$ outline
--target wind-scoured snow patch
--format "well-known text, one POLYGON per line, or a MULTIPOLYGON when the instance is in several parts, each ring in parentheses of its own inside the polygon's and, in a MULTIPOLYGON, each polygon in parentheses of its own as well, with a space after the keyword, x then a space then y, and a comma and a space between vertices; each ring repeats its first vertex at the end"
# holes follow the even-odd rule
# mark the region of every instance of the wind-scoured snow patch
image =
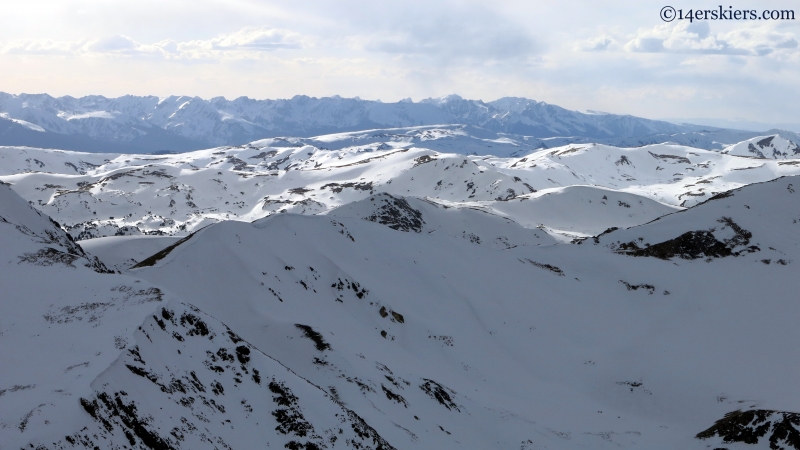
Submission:
POLYGON ((655 201, 643 196, 596 186, 573 186, 544 189, 534 193, 526 194, 505 202, 475 202, 490 211, 512 218, 522 225, 531 228, 543 226, 578 235, 596 235, 610 227, 629 227, 646 223, 659 217, 680 210, 678 208, 655 201))
POLYGON ((109 267, 115 270, 123 271, 170 246, 180 240, 180 237, 164 236, 112 236, 79 241, 81 247, 97 257, 109 267))

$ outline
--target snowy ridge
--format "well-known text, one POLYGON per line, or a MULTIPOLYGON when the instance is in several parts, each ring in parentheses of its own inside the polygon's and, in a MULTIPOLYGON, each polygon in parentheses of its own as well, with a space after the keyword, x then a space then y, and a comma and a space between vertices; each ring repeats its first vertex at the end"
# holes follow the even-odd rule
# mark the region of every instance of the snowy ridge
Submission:
POLYGON ((650 256, 667 259, 676 257, 686 259, 721 258, 731 256, 736 257, 751 253, 756 254, 766 266, 774 263, 785 265, 789 263, 784 250, 786 246, 784 236, 796 233, 798 214, 791 209, 777 210, 774 205, 784 201, 790 204, 793 200, 797 181, 796 177, 784 177, 764 183, 756 183, 746 187, 719 194, 701 204, 678 213, 662 217, 646 225, 607 233, 595 239, 595 243, 604 244, 617 251, 634 256, 650 256))
POLYGON ((149 316, 136 334, 137 344, 128 349, 113 365, 92 383, 95 390, 92 397, 80 399, 81 405, 95 422, 90 428, 64 438, 63 445, 77 443, 88 447, 100 442, 107 446, 134 446, 138 443, 150 448, 181 449, 206 448, 247 448, 255 443, 289 449, 356 448, 390 450, 395 449, 360 417, 320 387, 313 384, 243 340, 228 327, 194 307, 172 302, 149 316))

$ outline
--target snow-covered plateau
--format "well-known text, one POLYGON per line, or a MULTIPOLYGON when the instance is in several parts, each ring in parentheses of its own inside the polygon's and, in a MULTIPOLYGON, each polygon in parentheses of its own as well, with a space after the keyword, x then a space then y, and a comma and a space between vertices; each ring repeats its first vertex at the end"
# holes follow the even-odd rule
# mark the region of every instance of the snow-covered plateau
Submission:
MULTIPOLYGON (((800 449, 800 365, 796 354, 800 339, 797 265, 800 257, 800 152, 792 134, 749 136, 712 151, 669 142, 629 147, 575 142, 540 149, 469 125, 427 125, 296 138, 269 138, 242 145, 166 155, 88 153, 27 147, 0 147, 0 449, 523 449, 800 449)), ((117 120, 91 113, 71 120, 117 120)), ((33 133, 37 121, 14 117, 33 133)))

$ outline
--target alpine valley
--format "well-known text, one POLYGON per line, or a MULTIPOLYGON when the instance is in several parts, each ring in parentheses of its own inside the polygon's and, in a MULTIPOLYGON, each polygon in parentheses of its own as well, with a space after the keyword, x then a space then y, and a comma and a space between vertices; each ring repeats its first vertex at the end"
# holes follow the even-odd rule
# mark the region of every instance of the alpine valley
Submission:
POLYGON ((797 265, 800 260, 800 151, 794 133, 713 129, 598 113, 580 113, 520 98, 484 103, 454 97, 390 104, 338 98, 273 101, 173 98, 62 98, 0 95, 7 147, 0 147, 0 444, 2 449, 595 449, 800 449, 800 365, 796 354, 800 339, 797 265), (212 148, 170 154, 183 146, 212 148))

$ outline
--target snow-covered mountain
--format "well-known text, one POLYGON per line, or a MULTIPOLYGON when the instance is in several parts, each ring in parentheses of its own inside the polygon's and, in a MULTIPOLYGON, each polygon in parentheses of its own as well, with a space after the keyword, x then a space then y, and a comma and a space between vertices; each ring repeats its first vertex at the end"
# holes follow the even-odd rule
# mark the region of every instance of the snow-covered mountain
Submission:
MULTIPOLYGON (((454 448, 477 449, 798 449, 800 397, 792 387, 800 372, 793 354, 800 336, 794 267, 800 256, 798 176, 788 176, 723 192, 692 207, 631 228, 610 230, 576 244, 559 244, 540 229, 527 228, 481 204, 390 193, 342 188, 359 194, 323 215, 273 214, 249 222, 229 220, 211 224, 178 241, 162 237, 162 250, 112 275, 46 217, 37 212, 8 187, 0 184, 0 358, 0 440, 6 448, 66 449, 75 448, 198 449, 208 448, 369 449, 454 448)), ((613 150, 597 146, 539 154, 538 163, 460 158, 475 177, 502 162, 520 172, 598 153, 594 166, 629 170, 647 180, 649 163, 686 168, 707 157, 699 150, 679 154, 680 146, 613 150), (622 155, 632 162, 616 164, 622 155)), ((414 176, 424 187, 427 175, 456 172, 453 155, 409 151, 416 168, 401 158, 394 180, 414 176)), ((308 164, 347 183, 332 165, 351 164, 377 155, 392 163, 393 155, 356 153, 320 159, 308 164)), ((623 191, 574 187, 548 193, 539 199, 555 203, 623 191)), ((150 162, 119 156, 133 173, 112 180, 152 181, 150 162)), ((52 161, 39 154, 27 156, 54 167, 77 163, 91 155, 52 152, 52 161)), ((121 256, 137 249, 141 236, 128 249, 113 240, 94 241, 98 254, 121 256)), ((719 155, 708 168, 722 174, 746 157, 719 155)), ((248 170, 227 168, 227 154, 200 154, 220 172, 248 170)), ((206 170, 198 157, 181 170, 202 178, 206 170)), ((371 166, 369 161, 345 167, 350 171, 371 166)))
POLYGON ((10 145, 101 152, 147 153, 188 151, 223 145, 237 145, 268 137, 287 136, 311 136, 371 129, 457 124, 479 128, 485 134, 522 142, 531 147, 555 147, 571 143, 597 142, 619 146, 632 146, 670 142, 708 149, 718 149, 758 135, 758 133, 651 120, 627 115, 572 111, 557 106, 522 98, 504 98, 490 102, 464 99, 456 95, 426 99, 416 103, 409 100, 393 103, 334 97, 317 98, 302 96, 278 100, 256 100, 245 97, 229 100, 219 97, 206 100, 197 97, 173 96, 164 98, 127 96, 116 98, 97 96, 55 98, 46 94, 0 94, 0 145, 10 145))
POLYGON ((773 136, 761 136, 746 140, 726 148, 721 152, 727 154, 762 159, 795 159, 800 157, 800 147, 796 143, 784 138, 778 134, 773 136))
MULTIPOLYGON (((663 215, 701 202, 716 194, 748 184, 800 173, 799 159, 758 159, 670 144, 623 148, 592 144, 570 145, 547 150, 521 149, 513 143, 476 137, 464 129, 431 127, 400 134, 394 132, 374 133, 363 139, 361 133, 326 136, 312 140, 273 138, 238 147, 225 147, 181 154, 157 156, 83 153, 10 147, 0 149, 0 177, 36 207, 56 218, 76 240, 119 235, 155 235, 184 236, 207 225, 224 220, 252 221, 276 213, 320 214, 382 192, 395 196, 421 198, 441 208, 467 209, 507 218, 527 228, 540 228, 559 240, 595 235, 611 227, 627 227, 643 224, 663 215), (487 147, 507 147, 507 155, 524 150, 523 156, 503 157, 464 155, 450 152, 458 143, 487 147)), ((774 142, 791 142, 775 135, 774 142)))
MULTIPOLYGON (((553 147, 471 125, 442 125, 349 132, 309 137, 273 138, 173 155, 93 153, 23 147, 0 148, 0 448, 60 449, 408 449, 800 449, 800 396, 792 387, 800 372, 793 354, 799 340, 796 264, 800 259, 800 155, 792 135, 757 136, 715 152, 672 143, 625 147, 575 142, 553 147)), ((432 102, 425 103, 471 119, 480 110, 432 102)), ((38 134, 35 123, 15 118, 13 123, 38 134)))

